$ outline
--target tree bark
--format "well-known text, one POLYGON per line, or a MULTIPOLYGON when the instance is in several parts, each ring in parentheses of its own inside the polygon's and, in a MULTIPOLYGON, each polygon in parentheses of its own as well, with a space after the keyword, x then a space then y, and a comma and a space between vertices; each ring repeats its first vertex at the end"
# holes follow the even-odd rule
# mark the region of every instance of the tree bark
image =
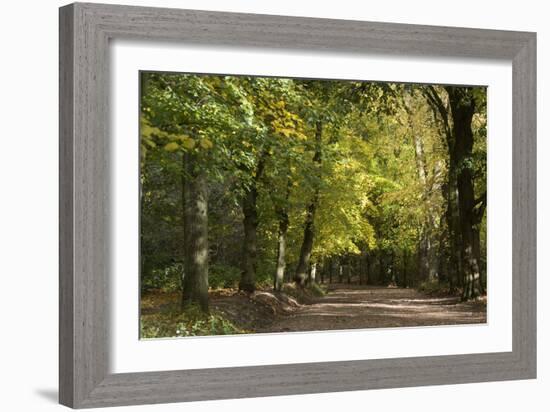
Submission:
POLYGON ((280 210, 279 218, 278 241, 276 271, 275 275, 274 288, 277 291, 281 291, 284 280, 284 276, 286 265, 286 236, 288 228, 289 222, 288 215, 285 210, 280 210))
POLYGON ((475 102, 470 88, 464 88, 446 87, 453 118, 453 132, 455 139, 455 155, 458 165, 457 183, 461 241, 461 248, 464 277, 464 284, 462 298, 465 300, 474 298, 480 295, 481 291, 480 261, 479 250, 476 246, 479 242, 478 219, 476 213, 476 205, 471 160, 473 145, 473 135, 471 124, 475 109, 475 102))
MULTIPOLYGON (((456 182, 456 173, 453 171, 458 167, 454 166, 450 166, 449 177, 445 194, 447 206, 445 214, 446 224, 449 235, 448 275, 451 293, 455 291, 457 287, 462 287, 462 269, 460 225, 458 207, 458 196, 456 182)), ((451 165, 455 161, 451 159, 451 165)))
MULTIPOLYGON (((434 255, 432 233, 435 226, 435 222, 430 205, 431 205, 430 196, 433 188, 429 187, 427 179, 428 171, 424 149, 424 143, 422 138, 415 129, 415 125, 411 123, 411 129, 415 150, 415 155, 418 177, 423 189, 423 200, 428 205, 427 210, 427 214, 425 218, 419 248, 419 259, 418 266, 419 278, 422 280, 432 280, 437 276, 436 259, 434 255)), ((413 116, 410 112, 408 116, 413 116)))
POLYGON ((184 239, 185 261, 185 275, 183 283, 182 300, 182 308, 192 304, 198 304, 204 313, 208 311, 208 190, 206 174, 204 170, 198 163, 195 154, 185 153, 184 158, 183 189, 184 208, 184 239))
POLYGON ((389 278, 387 282, 391 285, 394 286, 396 285, 396 279, 395 260, 395 253, 393 249, 392 249, 390 253, 390 267, 389 278))
POLYGON ((317 264, 316 262, 312 262, 310 266, 310 268, 307 282, 309 286, 310 285, 316 282, 317 268, 317 264))
POLYGON ((442 186, 442 192, 446 202, 446 208, 445 219, 449 235, 448 255, 449 279, 451 291, 455 290, 455 285, 459 287, 462 285, 462 273, 461 238, 458 205, 458 193, 457 184, 458 164, 455 144, 456 138, 452 125, 452 115, 451 111, 446 103, 434 86, 430 86, 424 89, 424 94, 429 104, 432 108, 434 112, 434 116, 439 118, 441 122, 441 127, 449 153, 447 179, 446 184, 442 186))
POLYGON ((268 153, 264 151, 260 156, 253 179, 250 186, 245 192, 242 203, 244 236, 243 240, 242 259, 242 267, 241 278, 239 284, 239 290, 252 293, 255 289, 257 262, 257 235, 258 219, 257 204, 258 192, 257 185, 262 176, 265 164, 265 158, 268 153))
POLYGON ((365 255, 365 285, 367 285, 371 283, 370 274, 370 266, 371 262, 370 261, 369 255, 367 252, 365 255))
POLYGON ((364 253, 361 253, 358 260, 358 271, 359 277, 358 282, 359 280, 359 285, 363 285, 364 281, 364 253))
MULTIPOLYGON (((316 212, 319 200, 319 187, 316 185, 313 196, 306 210, 306 217, 304 225, 304 235, 294 281, 300 286, 304 286, 307 279, 307 273, 309 266, 313 245, 315 229, 314 224, 316 212)), ((316 126, 315 141, 315 152, 313 158, 313 162, 317 167, 319 174, 322 160, 322 150, 321 146, 322 142, 322 125, 320 121, 318 121, 316 126)))
POLYGON ((406 249, 403 253, 403 283, 404 287, 408 287, 409 286, 408 281, 408 252, 406 249))
POLYGON ((251 188, 245 195, 242 204, 244 234, 242 256, 242 267, 241 278, 239 284, 239 290, 245 291, 250 293, 255 290, 256 261, 257 257, 257 231, 258 221, 256 205, 257 195, 256 188, 251 188))
POLYGON ((284 277, 286 266, 286 238, 289 225, 289 221, 288 210, 287 210, 291 187, 291 181, 289 176, 290 172, 290 164, 288 164, 284 202, 284 205, 278 205, 275 201, 275 209, 279 222, 278 233, 276 269, 274 281, 274 288, 276 291, 280 291, 284 282, 284 277))

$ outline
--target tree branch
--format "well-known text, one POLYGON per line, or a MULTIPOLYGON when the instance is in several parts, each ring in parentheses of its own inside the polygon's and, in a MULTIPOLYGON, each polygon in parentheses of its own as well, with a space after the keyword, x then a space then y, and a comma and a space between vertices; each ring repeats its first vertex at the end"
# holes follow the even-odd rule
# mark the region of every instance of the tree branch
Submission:
POLYGON ((427 98, 428 102, 435 110, 440 115, 448 145, 450 151, 452 143, 452 135, 449 123, 449 118, 448 111, 444 103, 435 89, 433 85, 429 85, 422 89, 423 91, 423 95, 427 98))

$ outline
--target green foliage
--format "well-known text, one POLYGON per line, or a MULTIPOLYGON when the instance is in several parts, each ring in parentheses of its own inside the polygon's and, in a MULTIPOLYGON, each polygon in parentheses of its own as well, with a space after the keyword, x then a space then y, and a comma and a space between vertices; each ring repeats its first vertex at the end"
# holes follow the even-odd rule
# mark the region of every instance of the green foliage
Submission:
POLYGON ((239 282, 241 271, 238 267, 230 266, 219 264, 214 264, 209 267, 209 286, 214 289, 221 288, 236 288, 239 282))
POLYGON ((183 271, 183 264, 179 263, 175 263, 162 269, 152 269, 151 273, 146 276, 142 276, 141 291, 158 290, 165 292, 169 292, 180 291, 182 286, 181 282, 183 271))
POLYGON ((191 306, 182 311, 177 311, 172 309, 154 315, 142 316, 140 322, 140 338, 145 339, 173 337, 199 336, 216 335, 225 335, 246 333, 246 331, 238 328, 228 320, 224 318, 222 314, 216 313, 205 314, 197 306, 191 306))
MULTIPOLYGON (((377 260, 375 272, 388 273, 382 266, 403 264, 402 271, 414 272, 420 243, 428 233, 435 248, 449 249, 445 217, 446 207, 445 186, 449 180, 449 148, 445 128, 426 96, 428 89, 440 94, 442 105, 447 105, 444 88, 437 86, 386 84, 351 81, 335 81, 265 78, 260 77, 161 73, 142 73, 142 93, 140 120, 141 170, 141 221, 142 289, 179 290, 180 282, 176 268, 184 261, 182 184, 187 177, 183 167, 185 156, 192 154, 208 177, 209 287, 214 288, 235 288, 241 273, 243 233, 243 196, 253 188, 257 191, 256 205, 257 219, 256 284, 267 288, 273 284, 279 226, 283 211, 289 220, 286 242, 287 273, 295 268, 301 249, 308 206, 315 197, 318 201, 315 213, 312 261, 319 263, 331 258, 355 262, 366 254, 377 260), (319 125, 322 130, 319 140, 316 135, 319 125), (402 264, 404 254, 409 263, 402 264)), ((460 166, 473 170, 476 199, 486 192, 487 113, 485 87, 472 90, 476 108, 471 127, 475 137, 472 154, 460 166)), ((480 230, 484 263, 486 239, 486 219, 482 219, 480 230)), ((384 278, 380 283, 392 281, 384 278)))

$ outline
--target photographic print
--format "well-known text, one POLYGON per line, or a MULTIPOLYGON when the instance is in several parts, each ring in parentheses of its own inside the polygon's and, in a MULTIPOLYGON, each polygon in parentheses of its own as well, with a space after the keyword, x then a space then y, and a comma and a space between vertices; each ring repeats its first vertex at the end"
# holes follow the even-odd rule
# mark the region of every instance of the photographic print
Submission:
POLYGON ((199 74, 142 71, 140 77, 140 339, 219 335, 470 324, 486 323, 487 88, 483 86, 415 84, 345 80, 199 74))

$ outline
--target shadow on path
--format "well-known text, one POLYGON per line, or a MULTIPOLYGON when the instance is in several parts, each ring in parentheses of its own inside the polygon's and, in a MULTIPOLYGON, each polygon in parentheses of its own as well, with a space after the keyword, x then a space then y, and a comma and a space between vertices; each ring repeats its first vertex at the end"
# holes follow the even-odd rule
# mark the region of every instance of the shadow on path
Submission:
POLYGON ((432 326, 439 325, 473 324, 486 323, 486 306, 484 302, 462 302, 456 297, 438 297, 426 295, 413 289, 334 284, 329 286, 329 291, 327 295, 316 299, 310 304, 298 306, 291 312, 277 318, 270 324, 257 330, 257 332, 278 332, 347 329, 390 327, 432 326))

